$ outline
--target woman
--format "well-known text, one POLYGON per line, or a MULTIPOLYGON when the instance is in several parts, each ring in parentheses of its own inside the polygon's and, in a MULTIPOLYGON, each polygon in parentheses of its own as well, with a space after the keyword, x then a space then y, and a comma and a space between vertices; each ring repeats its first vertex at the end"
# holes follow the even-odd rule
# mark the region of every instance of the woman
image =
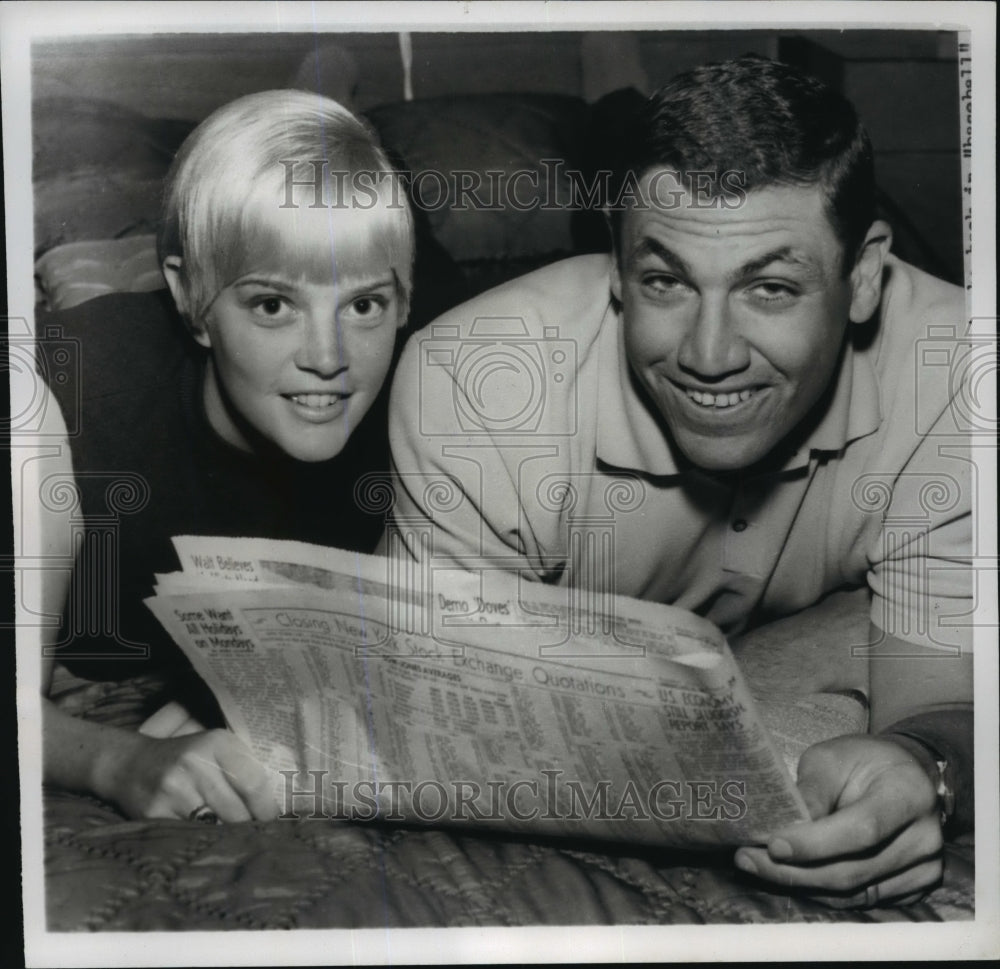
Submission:
MULTIPOLYGON (((393 170, 368 128, 337 103, 302 91, 271 91, 245 97, 216 111, 184 143, 167 178, 159 251, 169 293, 107 296, 45 322, 79 346, 79 370, 50 387, 64 413, 72 407, 80 430, 70 443, 85 524, 58 644, 50 652, 76 674, 106 680, 158 670, 176 684, 185 679, 186 662, 142 604, 157 574, 178 568, 169 538, 179 534, 227 534, 303 540, 366 552, 374 549, 383 528, 380 517, 365 514, 353 501, 355 484, 365 473, 386 471, 385 386, 410 300, 414 246, 412 215, 393 170)), ((133 816, 239 820, 276 817, 269 778, 233 734, 217 729, 162 739, 75 718, 45 702, 45 777, 48 782, 96 794, 133 816)), ((43 373, 58 369, 44 340, 39 345, 43 373)), ((42 682, 48 688, 53 660, 46 659, 42 682)))

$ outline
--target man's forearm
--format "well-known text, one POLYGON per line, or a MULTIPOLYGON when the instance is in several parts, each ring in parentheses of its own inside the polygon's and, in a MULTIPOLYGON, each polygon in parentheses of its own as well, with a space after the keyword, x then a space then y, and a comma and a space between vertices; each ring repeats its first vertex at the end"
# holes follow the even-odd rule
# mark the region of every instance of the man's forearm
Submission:
POLYGON ((921 762, 939 794, 940 807, 946 816, 948 833, 954 835, 974 828, 974 757, 973 658, 969 650, 957 654, 905 642, 881 633, 872 626, 872 641, 877 643, 870 652, 872 731, 900 744, 921 762))
POLYGON ((873 732, 881 732, 902 719, 938 709, 967 705, 971 708, 973 697, 973 657, 968 649, 955 653, 907 642, 883 633, 872 625, 869 641, 873 644, 868 651, 871 687, 871 723, 873 732))
POLYGON ((809 608, 759 627, 733 640, 733 650, 749 682, 758 689, 804 693, 853 689, 868 693, 868 662, 863 653, 853 648, 865 643, 869 624, 870 594, 866 588, 845 592, 835 592, 809 608))
POLYGON ((907 718, 892 725, 881 736, 899 743, 918 759, 932 780, 938 793, 943 825, 948 834, 953 836, 975 829, 974 711, 970 706, 930 711, 907 718))

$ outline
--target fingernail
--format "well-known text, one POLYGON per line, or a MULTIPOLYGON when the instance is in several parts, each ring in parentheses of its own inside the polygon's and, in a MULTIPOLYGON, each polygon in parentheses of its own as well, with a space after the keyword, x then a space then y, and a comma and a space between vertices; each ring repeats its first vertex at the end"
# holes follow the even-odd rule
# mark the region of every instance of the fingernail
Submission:
POLYGON ((737 855, 735 858, 735 863, 738 868, 747 873, 753 875, 758 875, 758 869, 754 863, 749 857, 742 855, 737 855))
POLYGON ((770 856, 776 860, 783 860, 790 859, 793 855, 793 850, 790 844, 783 839, 779 839, 772 840, 768 845, 768 852, 770 856))

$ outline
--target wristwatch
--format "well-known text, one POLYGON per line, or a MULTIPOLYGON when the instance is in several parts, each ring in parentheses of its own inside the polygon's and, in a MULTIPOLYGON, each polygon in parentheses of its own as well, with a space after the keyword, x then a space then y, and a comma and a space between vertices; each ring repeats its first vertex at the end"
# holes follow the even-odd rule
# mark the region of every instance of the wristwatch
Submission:
POLYGON ((953 837, 973 830, 975 821, 975 784, 972 703, 956 703, 909 716, 880 731, 879 735, 896 741, 913 755, 923 767, 936 792, 942 827, 946 827, 945 837, 953 837))
POLYGON ((881 736, 893 736, 905 738, 918 746, 927 755, 923 765, 931 777, 930 765, 933 764, 936 775, 935 787, 942 830, 954 816, 956 808, 956 798, 953 771, 949 761, 924 738, 904 730, 890 730, 881 736))
POLYGON ((938 774, 936 790, 940 815, 941 826, 943 830, 955 814, 956 800, 954 786, 952 782, 950 766, 948 759, 935 759, 938 774))

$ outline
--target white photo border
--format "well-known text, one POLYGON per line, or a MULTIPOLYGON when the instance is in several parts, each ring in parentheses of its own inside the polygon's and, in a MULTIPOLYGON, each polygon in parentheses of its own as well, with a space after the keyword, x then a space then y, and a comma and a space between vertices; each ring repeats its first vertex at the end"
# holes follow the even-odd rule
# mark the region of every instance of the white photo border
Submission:
MULTIPOLYGON (((912 924, 637 926, 534 928, 377 929, 281 932, 185 932, 182 946, 174 933, 48 933, 44 927, 39 676, 40 651, 31 629, 19 629, 16 655, 22 824, 26 965, 35 966, 322 964, 627 961, 760 961, 802 959, 865 959, 989 958, 999 955, 997 764, 996 570, 980 586, 986 597, 977 634, 976 676, 977 790, 977 917, 968 923, 912 924)), ((967 2, 761 2, 545 3, 532 1, 506 3, 334 4, 314 3, 12 3, 0 7, 9 318, 13 325, 32 318, 30 52, 32 39, 137 34, 339 30, 344 31, 497 31, 791 28, 941 29, 970 31, 972 46, 973 121, 971 267, 969 317, 996 321, 995 265, 996 17, 993 3, 967 2)), ((980 550, 996 563, 996 522, 988 495, 997 493, 995 449, 987 448, 980 458, 980 550)))

